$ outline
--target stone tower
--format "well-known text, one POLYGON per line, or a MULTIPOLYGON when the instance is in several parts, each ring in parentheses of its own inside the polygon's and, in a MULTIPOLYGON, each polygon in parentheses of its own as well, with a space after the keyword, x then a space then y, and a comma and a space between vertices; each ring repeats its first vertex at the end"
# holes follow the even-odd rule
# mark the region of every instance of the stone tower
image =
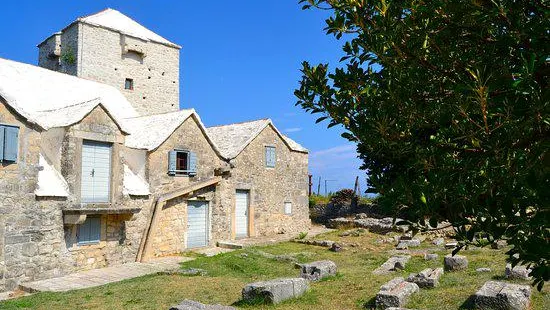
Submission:
POLYGON ((179 56, 180 46, 169 41, 147 29, 130 18, 113 9, 107 9, 98 13, 84 17, 79 18, 59 32, 54 34, 38 45, 39 51, 39 66, 49 69, 104 83, 118 88, 141 115, 157 114, 179 110, 179 56))

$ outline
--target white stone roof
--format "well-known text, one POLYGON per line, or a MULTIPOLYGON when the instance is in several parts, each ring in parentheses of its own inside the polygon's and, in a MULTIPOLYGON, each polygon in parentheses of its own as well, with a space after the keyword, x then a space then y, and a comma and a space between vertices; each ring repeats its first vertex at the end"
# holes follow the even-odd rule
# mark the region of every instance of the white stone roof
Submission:
POLYGON ((175 44, 146 28, 132 19, 116 10, 109 8, 100 12, 77 19, 77 21, 83 23, 101 27, 116 31, 121 33, 147 41, 151 41, 167 45, 178 48, 182 48, 179 45, 175 44))
POLYGON ((165 113, 124 119, 123 121, 130 129, 130 135, 126 137, 125 145, 132 148, 141 149, 145 149, 149 151, 154 150, 164 142, 182 123, 194 113, 194 109, 188 109, 175 112, 165 113))
POLYGON ((237 157, 267 126, 271 125, 277 133, 289 147, 293 151, 303 152, 307 153, 307 150, 296 142, 280 133, 270 119, 263 119, 253 121, 226 125, 210 127, 206 129, 208 134, 219 149, 223 157, 230 159, 237 157))
POLYGON ((150 194, 150 190, 149 185, 143 178, 136 174, 124 163, 124 169, 123 190, 123 194, 127 195, 131 195, 144 196, 150 194))
POLYGON ((130 128, 130 135, 126 137, 125 145, 132 148, 143 149, 150 151, 154 150, 170 137, 175 130, 189 117, 193 117, 197 122, 201 131, 205 134, 206 138, 216 153, 221 155, 218 148, 208 135, 204 126, 199 116, 194 109, 186 109, 175 112, 171 112, 124 119, 123 121, 126 126, 130 128))
POLYGON ((98 105, 102 105, 124 132, 129 131, 118 121, 124 118, 134 117, 138 115, 136 111, 123 95, 114 87, 31 65, 0 58, 0 94, 15 111, 32 123, 36 124, 46 130, 50 128, 69 126, 79 121, 98 105))
POLYGON ((304 147, 289 137, 281 134, 282 137, 292 150, 300 152, 308 153, 308 150, 304 147))
POLYGON ((36 196, 47 197, 65 197, 69 196, 69 188, 67 183, 59 171, 58 171, 50 164, 41 153, 39 156, 39 164, 42 168, 38 173, 38 178, 37 187, 34 192, 36 196))

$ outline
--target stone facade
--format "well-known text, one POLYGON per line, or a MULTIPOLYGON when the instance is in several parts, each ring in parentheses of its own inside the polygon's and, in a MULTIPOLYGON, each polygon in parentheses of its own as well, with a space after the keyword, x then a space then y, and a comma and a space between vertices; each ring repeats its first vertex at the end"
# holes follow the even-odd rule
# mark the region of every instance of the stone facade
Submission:
POLYGON ((19 126, 19 158, 15 164, 2 164, 0 171, 0 272, 0 290, 13 289, 19 283, 34 280, 55 277, 76 271, 113 265, 134 261, 141 237, 143 224, 148 210, 144 209, 142 214, 106 214, 113 208, 123 206, 140 208, 148 203, 148 197, 123 197, 121 171, 125 148, 123 144, 124 136, 113 121, 100 106, 95 109, 79 123, 67 128, 54 128, 46 131, 30 126, 1 101, 0 110, 0 123, 19 126), (111 203, 106 205, 81 205, 79 196, 80 190, 80 150, 84 138, 113 143, 111 203), (64 225, 64 209, 105 208, 105 213, 101 214, 101 236, 99 244, 77 245, 76 240, 77 225, 64 225), (37 186, 39 166, 38 159, 40 152, 54 165, 68 182, 72 194, 68 197, 37 197, 34 193, 37 186))
POLYGON ((179 48, 137 38, 116 31, 79 22, 75 22, 61 32, 50 37, 39 45, 39 66, 103 83, 110 85, 120 90, 141 116, 175 111, 179 110, 179 48), (133 82, 133 89, 125 89, 125 80, 130 78, 133 82))
POLYGON ((296 152, 289 149, 289 148, 270 124, 231 162, 234 167, 231 171, 231 184, 233 188, 232 205, 235 204, 235 190, 250 190, 250 219, 249 236, 260 236, 284 233, 295 233, 306 230, 310 227, 308 196, 308 157, 307 153, 296 152), (276 150, 276 163, 274 168, 267 168, 265 162, 266 158, 265 151, 265 146, 274 146, 276 150), (285 214, 285 202, 292 202, 292 214, 285 214))
MULTIPOLYGON (((189 186, 195 183, 215 177, 214 170, 226 165, 224 160, 216 153, 194 117, 189 117, 173 134, 156 149, 148 153, 147 158, 148 167, 147 174, 152 194, 156 196, 189 186), (168 174, 168 152, 175 149, 188 150, 197 154, 197 175, 193 176, 182 175, 172 176, 168 174)), ((222 204, 221 194, 226 186, 227 181, 223 180, 219 184, 207 187, 184 197, 179 197, 167 202, 166 206, 160 211, 158 222, 152 237, 154 251, 153 255, 158 256, 179 253, 186 249, 187 227, 187 200, 198 200, 207 201, 209 205, 210 223, 214 223, 219 215, 226 220, 229 207, 222 204)), ((228 238, 229 234, 216 230, 210 230, 209 240, 216 240, 228 238)))
MULTIPOLYGON (((15 163, 3 162, 0 166, 0 291, 14 289, 20 283, 60 276, 77 271, 121 264, 144 258, 143 249, 151 249, 145 258, 175 254, 187 250, 189 201, 208 202, 207 225, 207 245, 215 245, 217 241, 235 240, 236 191, 245 190, 249 192, 248 233, 250 237, 305 231, 310 227, 308 200, 308 155, 306 150, 296 151, 271 124, 254 136, 238 155, 230 160, 221 153, 194 111, 172 132, 156 133, 166 139, 154 148, 129 148, 127 139, 129 119, 116 119, 101 102, 94 107, 88 102, 66 102, 73 109, 85 112, 76 123, 49 128, 22 117, 9 102, 0 92, 0 124, 19 127, 18 158, 15 163), (83 144, 86 140, 110 145, 108 201, 103 203, 84 203, 81 197, 82 188, 83 144), (34 192, 39 186, 39 173, 45 169, 43 160, 65 180, 68 194, 49 197, 34 192), (168 170, 168 153, 174 149, 191 151, 197 155, 196 175, 169 175, 168 170), (99 217, 99 239, 89 243, 79 242, 79 230, 85 218, 99 217), (128 170, 148 187, 149 192, 127 194, 125 177, 128 170), (266 146, 275 147, 276 167, 266 167, 266 146), (187 188, 193 189, 165 200, 159 210, 155 207, 162 197, 187 188), (292 211, 285 210, 285 203, 292 211)), ((39 45, 39 63, 42 67, 115 86, 126 96, 130 104, 120 97, 131 111, 130 103, 140 114, 149 115, 179 110, 179 46, 138 39, 118 31, 76 21, 39 45), (124 90, 125 78, 133 78, 134 90, 124 90)), ((36 85, 36 92, 49 85, 36 85)), ((42 113, 28 108, 38 115, 42 113)))

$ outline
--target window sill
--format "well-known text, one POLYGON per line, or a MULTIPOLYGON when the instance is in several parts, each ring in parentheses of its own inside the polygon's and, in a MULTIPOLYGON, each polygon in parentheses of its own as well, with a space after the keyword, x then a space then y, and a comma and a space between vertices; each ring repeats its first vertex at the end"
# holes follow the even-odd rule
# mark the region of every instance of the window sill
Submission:
POLYGON ((100 241, 97 241, 93 242, 84 242, 82 243, 78 242, 75 244, 79 247, 88 246, 90 246, 98 245, 102 242, 100 241))

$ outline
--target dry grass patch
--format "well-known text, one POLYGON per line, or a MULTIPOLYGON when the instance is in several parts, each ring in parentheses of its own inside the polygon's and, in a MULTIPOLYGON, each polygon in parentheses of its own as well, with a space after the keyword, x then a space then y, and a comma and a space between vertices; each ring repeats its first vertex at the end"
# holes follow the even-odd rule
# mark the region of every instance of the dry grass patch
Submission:
MULTIPOLYGON (((63 293, 41 293, 0 304, 0 309, 164 309, 185 299, 192 299, 203 303, 233 305, 248 309, 365 309, 373 300, 381 285, 397 276, 407 277, 411 272, 418 272, 424 268, 442 266, 443 256, 450 252, 442 249, 433 251, 441 257, 436 261, 425 261, 420 254, 413 256, 405 270, 388 275, 376 276, 371 273, 392 255, 387 252, 394 249, 394 244, 378 244, 377 240, 385 236, 368 233, 358 236, 339 237, 337 231, 316 238, 349 243, 358 243, 358 247, 351 247, 340 253, 333 253, 322 247, 287 242, 276 245, 250 248, 223 254, 211 258, 199 256, 193 261, 184 263, 182 268, 199 268, 207 270, 208 276, 189 277, 180 275, 166 275, 148 276, 94 288, 63 293), (302 297, 273 306, 263 305, 247 305, 240 302, 241 289, 246 283, 280 277, 296 277, 299 273, 292 261, 280 260, 261 254, 290 255, 299 262, 305 262, 326 259, 334 260, 339 268, 337 276, 312 284, 310 290, 302 297)), ((468 309, 468 297, 477 291, 485 281, 501 277, 504 273, 505 257, 502 250, 481 249, 460 252, 468 257, 470 264, 468 270, 445 274, 441 279, 439 288, 423 290, 411 298, 407 307, 418 309, 468 309), (475 273, 477 267, 488 267, 492 269, 492 273, 475 273)), ((547 285, 543 293, 533 292, 533 309, 550 309, 550 290, 547 285)), ((426 240, 423 247, 432 248, 426 240)))

